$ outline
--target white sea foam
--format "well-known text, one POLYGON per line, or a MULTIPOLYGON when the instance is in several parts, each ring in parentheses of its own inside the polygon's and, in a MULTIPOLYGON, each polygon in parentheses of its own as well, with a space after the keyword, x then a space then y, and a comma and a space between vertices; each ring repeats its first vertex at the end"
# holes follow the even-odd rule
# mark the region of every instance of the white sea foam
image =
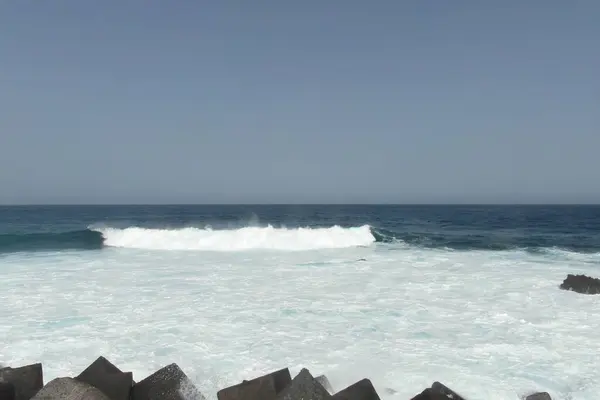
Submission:
POLYGON ((246 227, 230 230, 214 230, 207 228, 201 229, 192 227, 180 229, 149 229, 137 227, 130 227, 125 229, 105 228, 92 228, 102 233, 105 239, 105 245, 113 247, 158 250, 177 250, 218 251, 222 252, 259 249, 295 251, 304 250, 335 249, 369 245, 376 241, 368 225, 358 227, 344 228, 337 226, 322 228, 275 228, 271 226, 263 227, 246 227))
POLYGON ((177 252, 108 248, 96 251, 3 256, 0 267, 0 363, 15 365, 42 361, 46 381, 65 375, 76 375, 101 354, 139 379, 172 362, 177 362, 208 398, 214 400, 217 389, 289 365, 293 375, 305 366, 315 374, 326 373, 336 390, 364 377, 370 377, 384 400, 409 399, 437 379, 471 399, 514 400, 531 391, 548 391, 555 400, 596 400, 600 389, 600 296, 589 296, 558 290, 558 286, 567 273, 600 274, 600 270, 583 255, 571 259, 523 252, 445 251, 386 245, 332 250, 297 252, 177 252))

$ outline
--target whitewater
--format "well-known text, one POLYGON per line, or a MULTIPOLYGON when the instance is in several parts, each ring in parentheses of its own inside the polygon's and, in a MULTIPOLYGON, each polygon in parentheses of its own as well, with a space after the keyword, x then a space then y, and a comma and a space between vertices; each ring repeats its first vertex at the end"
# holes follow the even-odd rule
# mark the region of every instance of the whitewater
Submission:
POLYGON ((105 245, 115 247, 162 250, 190 250, 223 251, 260 250, 258 249, 295 251, 334 248, 344 248, 371 244, 376 240, 368 225, 358 227, 344 228, 337 226, 326 228, 318 228, 302 227, 293 229, 268 227, 246 227, 230 230, 214 230, 210 228, 199 228, 191 227, 180 229, 153 229, 134 227, 123 229, 89 227, 94 231, 100 232, 103 236, 105 245))
POLYGON ((314 374, 326 374, 337 391, 366 376, 372 380, 382 399, 409 399, 438 379, 469 399, 517 399, 533 391, 548 391, 554 399, 593 400, 600 390, 600 296, 586 296, 557 289, 568 272, 598 275, 599 252, 579 252, 551 247, 543 251, 434 248, 415 245, 400 239, 382 242, 368 224, 289 227, 269 225, 218 229, 202 226, 151 228, 135 224, 121 227, 91 223, 88 230, 102 235, 103 245, 97 248, 7 252, 1 255, 0 363, 13 365, 43 362, 45 379, 77 374, 101 354, 139 379, 172 362, 177 362, 209 399, 215 399, 216 390, 283 367, 289 367, 293 375, 306 366, 314 374))

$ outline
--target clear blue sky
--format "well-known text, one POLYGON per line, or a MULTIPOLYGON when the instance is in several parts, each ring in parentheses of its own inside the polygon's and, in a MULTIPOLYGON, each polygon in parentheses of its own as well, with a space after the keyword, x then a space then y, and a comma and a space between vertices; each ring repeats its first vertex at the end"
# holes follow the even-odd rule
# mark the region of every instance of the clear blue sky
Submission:
POLYGON ((431 1, 154 1, 43 1, 23 0, 0 2, 0 203, 388 202, 600 202, 600 1, 431 1))

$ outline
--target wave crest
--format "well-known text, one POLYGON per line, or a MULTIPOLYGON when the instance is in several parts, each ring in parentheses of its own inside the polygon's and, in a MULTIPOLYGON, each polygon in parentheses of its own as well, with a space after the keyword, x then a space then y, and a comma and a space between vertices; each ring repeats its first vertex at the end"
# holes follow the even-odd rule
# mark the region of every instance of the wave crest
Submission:
POLYGON ((213 230, 209 228, 155 229, 136 227, 131 227, 123 229, 111 228, 90 228, 102 234, 105 246, 139 249, 166 250, 218 251, 223 252, 261 249, 266 250, 275 250, 294 251, 328 249, 337 249, 371 245, 376 239, 368 225, 346 228, 335 226, 324 228, 276 228, 270 225, 266 227, 247 227, 231 230, 213 230))

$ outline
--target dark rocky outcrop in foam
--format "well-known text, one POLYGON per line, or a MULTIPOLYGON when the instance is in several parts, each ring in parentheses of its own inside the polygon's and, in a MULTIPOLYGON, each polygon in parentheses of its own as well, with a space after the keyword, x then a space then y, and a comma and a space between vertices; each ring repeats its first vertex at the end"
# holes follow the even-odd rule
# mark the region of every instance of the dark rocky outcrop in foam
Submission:
POLYGON ((442 394, 446 396, 455 400, 466 400, 462 396, 457 393, 443 384, 437 381, 432 384, 431 388, 434 392, 442 394))
POLYGON ((15 393, 15 400, 30 400, 43 386, 43 369, 40 363, 28 365, 15 368, 7 367, 0 369, 0 382, 9 383, 13 385, 15 393))
POLYGON ((436 381, 431 386, 410 400, 450 400, 448 399, 457 400, 466 400, 465 398, 458 394, 454 391, 443 384, 436 381))
POLYGON ((102 391, 88 384, 69 377, 64 377, 62 378, 57 378, 51 381, 42 388, 31 400, 111 400, 102 391))
POLYGON ((239 384, 220 391, 217 393, 218 400, 274 400, 278 394, 275 389, 273 380, 268 376, 263 379, 259 378, 251 381, 245 381, 239 384))
POLYGON ((568 274, 566 278, 560 286, 560 289, 566 290, 570 290, 578 293, 585 294, 600 294, 600 279, 589 277, 585 275, 578 275, 568 274))
POLYGON ((205 400, 205 398, 191 382, 184 372, 180 369, 178 365, 173 363, 162 368, 134 385, 131 394, 131 400, 205 400))
MULTIPOLYGON (((99 357, 75 378, 63 377, 57 378, 43 385, 42 364, 35 364, 17 368, 0 368, 0 400, 205 400, 204 396, 194 385, 177 364, 170 364, 160 369, 139 382, 135 383, 131 372, 123 372, 104 357, 99 357)), ((308 369, 303 368, 293 379, 287 367, 261 376, 251 378, 218 391, 217 396, 218 400, 381 400, 371 380, 365 378, 336 393, 324 374, 314 378, 308 369)), ((468 400, 437 380, 430 387, 415 395, 411 400, 468 400)), ((548 393, 542 392, 526 396, 523 400, 552 400, 548 393)), ((398 398, 396 392, 385 388, 384 393, 398 398)))
POLYGON ((320 375, 315 378, 330 394, 334 394, 335 391, 334 390, 331 384, 328 379, 325 375, 320 375))
POLYGON ((535 393, 527 396, 525 399, 526 400, 552 400, 550 396, 547 392, 538 392, 540 393, 535 393))
POLYGON ((297 376, 293 378, 289 385, 281 392, 277 395, 276 400, 298 400, 302 399, 321 400, 331 399, 332 397, 327 391, 311 374, 306 368, 303 368, 297 376))
POLYGON ((218 400, 275 400, 278 394, 290 384, 292 380, 288 367, 263 376, 248 381, 246 380, 239 384, 220 390, 217 394, 218 400))
POLYGON ((111 400, 129 400, 131 391, 133 384, 132 372, 123 372, 105 358, 101 356, 96 360, 75 378, 79 381, 86 383, 100 390, 111 400))
POLYGON ((369 379, 364 379, 355 383, 335 394, 333 397, 334 400, 381 400, 377 393, 374 387, 369 379))
POLYGON ((431 388, 427 388, 410 400, 449 400, 449 397, 440 393, 435 393, 431 388))
POLYGON ((14 384, 7 382, 0 382, 0 400, 14 400, 16 396, 14 384))

